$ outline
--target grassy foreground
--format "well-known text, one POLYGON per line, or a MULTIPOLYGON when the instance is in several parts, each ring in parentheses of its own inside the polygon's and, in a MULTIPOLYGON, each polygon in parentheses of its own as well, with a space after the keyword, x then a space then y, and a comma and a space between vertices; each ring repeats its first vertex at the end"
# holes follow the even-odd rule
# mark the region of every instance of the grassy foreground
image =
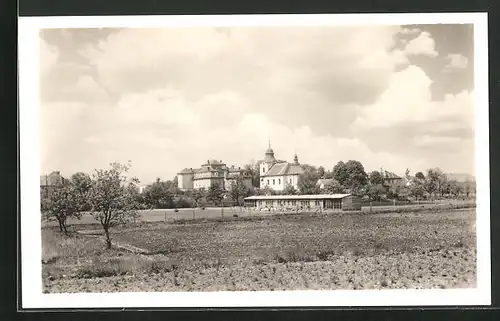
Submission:
POLYGON ((84 225, 75 227, 81 232, 66 238, 52 228, 43 228, 43 283, 45 292, 112 292, 135 291, 199 291, 343 289, 418 288, 441 288, 474 287, 476 281, 475 208, 434 212, 409 213, 285 215, 220 222, 215 221, 171 223, 147 222, 115 230, 113 240, 117 246, 107 251, 98 236, 83 235, 100 226, 84 225))

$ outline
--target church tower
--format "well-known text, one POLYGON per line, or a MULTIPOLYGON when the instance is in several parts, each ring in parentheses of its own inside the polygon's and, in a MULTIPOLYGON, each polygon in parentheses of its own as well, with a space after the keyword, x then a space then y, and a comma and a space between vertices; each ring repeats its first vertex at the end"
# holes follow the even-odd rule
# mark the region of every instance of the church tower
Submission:
POLYGON ((271 144, 269 139, 269 143, 268 148, 265 153, 265 156, 263 162, 261 162, 260 167, 260 175, 265 174, 276 162, 273 149, 271 148, 271 144))
POLYGON ((294 161, 293 164, 295 165, 299 165, 298 157, 296 153, 295 153, 293 161, 294 161))

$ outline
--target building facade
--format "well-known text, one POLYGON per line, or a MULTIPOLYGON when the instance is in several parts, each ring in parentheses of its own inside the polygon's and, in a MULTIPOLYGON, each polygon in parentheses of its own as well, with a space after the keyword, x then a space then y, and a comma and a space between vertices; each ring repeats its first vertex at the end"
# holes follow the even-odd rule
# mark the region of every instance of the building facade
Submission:
POLYGON ((392 187, 397 186, 401 184, 405 184, 405 182, 402 177, 399 176, 393 173, 386 170, 381 170, 381 175, 385 186, 390 187, 392 187))
POLYGON ((361 200, 359 197, 349 194, 321 194, 317 195, 285 195, 253 196, 244 198, 245 206, 257 209, 258 210, 271 210, 275 209, 282 210, 290 210, 290 211, 299 209, 302 210, 336 210, 340 211, 361 210, 361 200))
POLYGON ((260 178, 259 186, 261 189, 267 187, 276 191, 282 191, 289 185, 293 186, 296 189, 298 189, 298 178, 304 171, 302 167, 299 163, 297 155, 295 155, 293 163, 290 163, 276 159, 274 153, 269 143, 269 148, 266 150, 264 160, 261 161, 259 166, 260 178))
POLYGON ((233 166, 229 167, 221 161, 211 159, 213 160, 209 160, 199 168, 195 169, 191 168, 186 168, 178 173, 178 185, 179 189, 184 190, 200 189, 202 188, 207 189, 216 184, 225 190, 229 190, 232 182, 239 178, 248 189, 252 189, 252 183, 251 176, 244 171, 241 167, 237 167, 233 166))
POLYGON ((55 171, 47 175, 41 175, 40 178, 40 188, 41 198, 45 198, 49 197, 54 190, 59 187, 63 186, 67 180, 61 175, 59 171, 55 171))

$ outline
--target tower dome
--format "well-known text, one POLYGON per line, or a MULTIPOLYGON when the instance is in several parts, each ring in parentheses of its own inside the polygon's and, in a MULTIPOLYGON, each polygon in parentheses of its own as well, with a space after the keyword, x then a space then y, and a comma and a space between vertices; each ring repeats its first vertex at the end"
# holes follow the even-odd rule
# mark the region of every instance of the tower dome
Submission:
POLYGON ((271 147, 270 141, 269 139, 269 144, 268 148, 265 153, 265 155, 264 162, 268 163, 272 163, 276 162, 273 149, 271 147))

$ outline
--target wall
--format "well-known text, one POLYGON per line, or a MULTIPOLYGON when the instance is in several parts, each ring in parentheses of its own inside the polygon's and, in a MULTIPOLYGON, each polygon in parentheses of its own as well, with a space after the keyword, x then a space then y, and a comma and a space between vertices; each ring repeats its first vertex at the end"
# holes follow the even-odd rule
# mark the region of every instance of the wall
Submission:
POLYGON ((342 199, 342 210, 346 211, 351 210, 361 210, 361 200, 359 197, 355 196, 347 196, 342 199))
POLYGON ((267 186, 272 189, 276 191, 280 191, 284 190, 287 185, 290 181, 291 179, 291 185, 296 189, 298 189, 298 176, 300 175, 291 175, 289 176, 270 176, 261 178, 260 187, 261 188, 263 188, 267 186), (273 185, 273 181, 274 179, 274 183, 273 185))
POLYGON ((184 174, 178 174, 178 185, 179 189, 184 190, 193 189, 194 187, 193 180, 194 174, 188 173, 184 174))

